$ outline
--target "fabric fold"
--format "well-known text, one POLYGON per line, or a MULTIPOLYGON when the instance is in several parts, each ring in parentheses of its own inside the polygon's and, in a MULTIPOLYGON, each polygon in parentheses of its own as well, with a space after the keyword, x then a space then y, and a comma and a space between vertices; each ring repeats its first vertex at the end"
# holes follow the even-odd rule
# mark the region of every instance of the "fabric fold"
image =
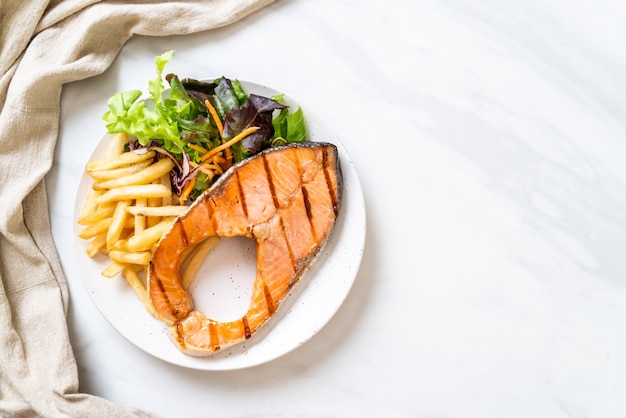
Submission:
POLYGON ((228 25, 269 4, 274 0, 226 0, 173 2, 153 1, 124 2, 87 0, 43 1, 4 0, 0 5, 0 310, 0 414, 15 417, 66 417, 99 416, 113 417, 152 416, 150 412, 116 404, 92 395, 79 393, 77 368, 70 343, 66 320, 68 301, 68 290, 51 234, 44 177, 51 168, 58 132, 61 90, 64 84, 98 75, 108 68, 126 42, 134 35, 160 36, 188 34, 228 25))

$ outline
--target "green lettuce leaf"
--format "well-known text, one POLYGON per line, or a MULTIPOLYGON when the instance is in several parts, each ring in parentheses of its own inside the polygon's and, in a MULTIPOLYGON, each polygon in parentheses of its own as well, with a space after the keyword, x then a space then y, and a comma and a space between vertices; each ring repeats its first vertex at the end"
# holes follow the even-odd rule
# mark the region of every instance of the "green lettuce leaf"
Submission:
POLYGON ((156 70, 157 76, 155 79, 149 81, 149 86, 148 91, 157 107, 161 106, 162 100, 163 90, 164 92, 163 78, 162 74, 165 67, 170 61, 172 58, 173 50, 171 50, 166 52, 159 56, 155 57, 156 70))
POLYGON ((307 132, 302 110, 299 108, 292 114, 282 102, 283 94, 271 98, 245 93, 239 81, 222 77, 210 82, 202 82, 191 79, 180 80, 174 73, 163 77, 166 65, 171 61, 174 50, 155 57, 156 78, 148 81, 148 98, 142 98, 143 93, 139 90, 132 90, 115 94, 107 103, 108 109, 102 116, 109 133, 127 133, 137 138, 132 148, 147 147, 158 149, 178 162, 176 168, 170 173, 174 189, 179 193, 185 182, 192 176, 196 177, 192 199, 210 186, 216 177, 211 178, 197 169, 189 170, 191 161, 201 165, 205 151, 218 146, 248 127, 255 126, 257 130, 232 146, 233 160, 237 162, 264 149, 281 143, 306 141, 307 132), (215 121, 204 104, 207 99, 216 110, 223 126, 223 139, 215 121))
POLYGON ((307 136, 307 130, 303 112, 301 108, 297 108, 295 112, 289 113, 288 109, 282 109, 278 115, 273 119, 272 123, 274 127, 274 134, 273 139, 278 140, 277 142, 284 142, 288 143, 295 142, 302 142, 306 140, 307 136))

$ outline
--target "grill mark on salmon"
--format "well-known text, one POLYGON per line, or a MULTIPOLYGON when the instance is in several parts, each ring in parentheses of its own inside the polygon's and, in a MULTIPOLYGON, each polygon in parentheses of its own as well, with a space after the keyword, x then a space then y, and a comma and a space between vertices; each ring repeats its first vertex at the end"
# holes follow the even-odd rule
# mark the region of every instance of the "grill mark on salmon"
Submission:
POLYGON ((219 344, 219 338, 215 323, 213 322, 209 322, 208 326, 210 338, 210 342, 216 352, 217 351, 221 349, 221 348, 219 344))
POLYGON ((185 340, 183 337, 183 332, 181 323, 177 323, 176 325, 175 323, 176 333, 176 341, 184 352, 185 348, 186 350, 186 345, 185 340))
POLYGON ((311 221, 312 217, 311 208, 311 204, 308 192, 305 186, 302 186, 301 189, 302 195, 303 193, 303 198, 305 206, 306 215, 308 220, 311 221))
POLYGON ((295 269, 298 263, 294 255, 294 252, 291 246, 289 239, 287 239, 287 233, 283 219, 280 215, 278 216, 280 228, 285 238, 286 246, 291 264, 294 269, 295 269))
MULTIPOLYGON (((176 316, 176 315, 175 311, 171 302, 167 296, 167 292, 166 294, 162 281, 155 282, 159 288, 159 293, 163 295, 164 296, 164 300, 166 304, 166 307, 172 316, 176 316)), ((153 266, 150 266, 150 269, 153 269, 153 266)))
POLYGON ((264 295, 269 315, 273 315, 275 311, 275 305, 268 287, 265 284, 263 287, 264 295))
POLYGON ((341 174, 336 146, 331 144, 310 142, 272 148, 233 166, 180 217, 163 237, 154 252, 148 270, 148 293, 157 317, 170 325, 169 335, 180 350, 190 355, 205 356, 251 338, 276 312, 289 292, 311 265, 326 243, 336 221, 342 193, 341 174), (257 250, 257 271, 249 308, 244 316, 234 321, 221 322, 210 319, 202 312, 193 309, 193 298, 182 286, 180 278, 180 266, 188 250, 211 236, 243 236, 255 239, 257 250))
MULTIPOLYGON (((213 212, 213 208, 215 207, 215 203, 213 199, 210 200, 211 205, 206 205, 207 212, 206 216, 210 219, 211 224, 210 225, 211 230, 217 230, 218 225, 217 224, 217 218, 214 216, 212 216, 213 212)), ((244 214, 246 209, 245 206, 245 202, 241 202, 241 197, 239 201, 241 205, 244 212, 244 214)))
POLYGON ((301 179, 302 186, 301 187, 301 191, 303 198, 305 210, 306 215, 309 222, 310 228, 311 233, 314 241, 317 241, 317 234, 315 230, 315 227, 312 221, 312 214, 311 207, 312 207, 308 191, 302 179, 302 169, 299 158, 296 161, 300 175, 301 179))
POLYGON ((245 196, 244 195, 241 191, 241 184, 238 171, 234 174, 235 176, 236 182, 239 193, 238 192, 239 201, 241 205, 243 213, 246 218, 248 218, 248 214, 245 196))
POLYGON ((332 203, 334 210, 336 216, 338 212, 338 204, 337 197, 332 191, 334 188, 333 184, 333 180, 329 171, 330 167, 329 159, 327 150, 323 148, 322 152, 323 158, 323 162, 324 174, 329 193, 332 203))
POLYGON ((244 329, 244 335, 246 339, 247 339, 251 338, 252 334, 249 326, 248 321, 246 316, 245 315, 242 319, 242 321, 244 329))
POLYGON ((305 209, 306 215, 309 222, 310 227, 312 236, 313 236, 314 240, 317 240, 317 236, 314 225, 312 221, 312 217, 313 217, 311 210, 311 204, 308 191, 304 184, 301 188, 301 192, 302 192, 305 209))
POLYGON ((265 155, 262 155, 262 159, 264 168, 266 173, 267 179, 271 194, 272 200, 273 203, 275 208, 279 208, 279 203, 276 196, 276 192, 274 182, 272 178, 272 170, 269 165, 269 164, 265 155))
POLYGON ((188 247, 188 241, 186 232, 183 225, 181 224, 180 223, 178 217, 175 222, 177 227, 181 229, 181 237, 182 243, 184 247, 188 247))

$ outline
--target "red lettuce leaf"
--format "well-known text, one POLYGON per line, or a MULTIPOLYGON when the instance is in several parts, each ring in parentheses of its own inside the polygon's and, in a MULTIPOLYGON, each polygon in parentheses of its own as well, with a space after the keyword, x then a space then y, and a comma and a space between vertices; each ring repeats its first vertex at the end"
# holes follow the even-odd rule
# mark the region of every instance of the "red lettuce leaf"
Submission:
POLYGON ((229 139, 233 137, 248 127, 255 126, 259 129, 245 138, 238 144, 232 145, 235 152, 235 160, 239 161, 250 154, 255 153, 270 146, 270 141, 274 133, 274 128, 272 122, 273 111, 287 108, 288 107, 272 99, 254 94, 250 95, 244 106, 235 107, 226 113, 223 134, 224 138, 229 139))

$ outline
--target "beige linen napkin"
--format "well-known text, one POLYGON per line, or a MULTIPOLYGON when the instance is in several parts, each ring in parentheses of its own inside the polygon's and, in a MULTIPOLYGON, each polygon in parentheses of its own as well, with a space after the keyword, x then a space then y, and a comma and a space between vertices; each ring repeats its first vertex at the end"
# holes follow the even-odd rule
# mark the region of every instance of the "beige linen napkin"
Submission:
POLYGON ((0 416, 21 417, 106 417, 151 416, 146 412, 114 404, 98 397, 78 393, 77 369, 69 339, 66 321, 68 298, 67 286, 51 236, 44 177, 51 167, 58 130, 61 88, 63 84, 100 74, 108 67, 128 39, 135 34, 154 36, 197 32, 229 24, 268 4, 274 0, 236 0, 140 1, 135 2, 86 0, 0 0, 0 389, 0 416))

